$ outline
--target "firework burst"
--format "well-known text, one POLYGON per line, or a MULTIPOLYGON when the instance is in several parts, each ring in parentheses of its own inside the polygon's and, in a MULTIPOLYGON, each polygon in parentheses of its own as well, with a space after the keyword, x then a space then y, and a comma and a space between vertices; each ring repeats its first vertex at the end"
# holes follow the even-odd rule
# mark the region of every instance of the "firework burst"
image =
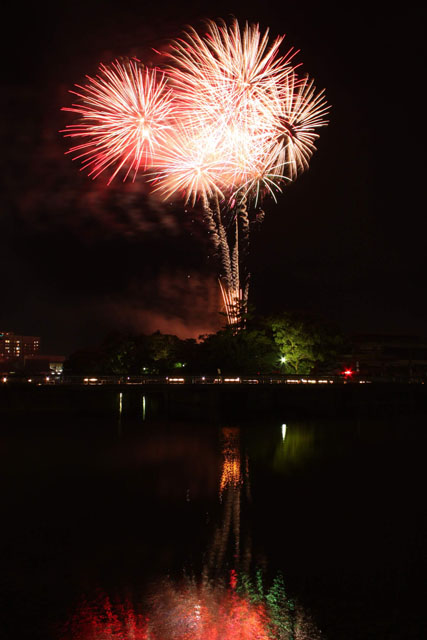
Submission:
POLYGON ((81 101, 64 110, 80 115, 80 122, 66 126, 65 137, 81 138, 82 142, 69 150, 94 179, 109 168, 113 169, 109 184, 122 169, 125 181, 131 172, 134 180, 139 171, 145 171, 155 190, 165 199, 178 197, 193 206, 200 200, 213 243, 221 258, 220 286, 229 323, 237 326, 239 313, 247 308, 249 277, 246 262, 251 224, 258 220, 255 209, 264 196, 270 196, 275 200, 283 185, 293 180, 308 167, 318 136, 317 130, 325 125, 328 108, 323 91, 317 92, 312 79, 297 76, 298 65, 293 61, 297 51, 290 49, 283 55, 279 54, 284 35, 270 41, 268 28, 263 34, 258 24, 239 26, 237 19, 229 23, 207 21, 204 35, 189 27, 181 39, 173 41, 166 55, 169 64, 164 72, 147 68, 134 59, 100 66, 100 73, 73 92, 81 101))
POLYGON ((220 287, 229 324, 238 324, 236 309, 246 310, 249 274, 240 260, 248 256, 250 220, 247 204, 256 207, 265 195, 275 198, 282 185, 293 180, 306 168, 315 149, 316 130, 326 124, 325 117, 328 110, 323 92, 317 93, 313 82, 306 77, 301 79, 297 75, 294 57, 297 52, 291 49, 282 57, 279 52, 284 36, 270 42, 268 29, 262 34, 258 25, 245 24, 243 29, 235 19, 231 24, 208 21, 206 33, 202 35, 192 28, 188 29, 182 38, 174 41, 168 54, 170 64, 167 73, 178 99, 178 111, 184 134, 183 138, 178 134, 173 145, 181 151, 188 147, 188 131, 192 131, 196 122, 195 146, 202 144, 198 154, 204 158, 191 166, 190 174, 186 164, 181 162, 163 165, 157 188, 168 197, 181 190, 187 202, 200 198, 206 211, 214 212, 209 218, 209 227, 216 226, 214 237, 223 239, 219 244, 224 273, 220 277, 220 287))
POLYGON ((224 173, 227 162, 222 153, 218 132, 201 124, 177 125, 173 132, 166 138, 166 143, 157 155, 155 171, 151 181, 156 185, 154 190, 158 192, 166 199, 182 195, 187 205, 188 201, 194 206, 197 198, 201 198, 205 206, 208 206, 208 201, 214 197, 224 198, 223 190, 225 185, 224 173))
POLYGON ((308 168, 310 159, 316 149, 314 143, 319 136, 316 129, 327 125, 326 117, 329 109, 323 91, 316 93, 315 83, 306 76, 300 80, 293 74, 286 78, 278 99, 274 101, 272 108, 278 123, 278 139, 281 145, 279 156, 283 159, 283 163, 287 165, 289 170, 289 177, 293 180, 300 173, 308 168))
POLYGON ((110 66, 100 65, 100 73, 94 78, 87 76, 89 83, 84 86, 76 85, 78 91, 70 91, 82 101, 62 110, 78 114, 81 118, 80 123, 68 125, 64 131, 65 137, 87 140, 71 148, 68 153, 76 154, 74 160, 82 160, 82 169, 87 169, 90 176, 94 179, 109 167, 114 167, 109 184, 121 170, 125 170, 124 181, 132 171, 134 180, 140 168, 145 169, 152 164, 154 156, 163 144, 170 129, 174 108, 172 92, 167 88, 165 76, 155 69, 146 68, 138 61, 133 59, 123 62, 115 61, 110 66))
POLYGON ((201 36, 191 28, 182 39, 174 42, 169 56, 172 63, 167 72, 178 97, 180 121, 192 126, 196 118, 198 127, 203 133, 204 144, 215 145, 217 157, 222 159, 220 192, 226 191, 229 197, 244 184, 248 184, 260 173, 259 168, 271 155, 271 150, 277 146, 273 142, 277 136, 277 119, 271 105, 280 99, 280 86, 293 71, 292 60, 294 54, 292 50, 280 58, 277 53, 284 37, 277 38, 269 47, 268 30, 262 36, 258 25, 245 25, 243 32, 235 20, 229 28, 224 22, 219 24, 209 21, 207 25, 207 35, 201 36), (212 135, 211 142, 207 142, 212 135))
POLYGON ((219 108, 229 114, 239 109, 246 109, 255 99, 263 101, 292 70, 292 59, 295 54, 291 49, 285 56, 278 57, 278 51, 284 37, 279 37, 268 47, 268 29, 262 36, 258 25, 245 25, 242 32, 236 19, 229 27, 222 21, 218 24, 212 21, 207 21, 207 33, 201 37, 192 27, 185 33, 183 38, 172 43, 172 51, 169 55, 172 62, 169 71, 175 85, 179 90, 181 101, 181 110, 184 114, 193 113, 194 108, 203 110, 208 118, 217 115, 219 108))

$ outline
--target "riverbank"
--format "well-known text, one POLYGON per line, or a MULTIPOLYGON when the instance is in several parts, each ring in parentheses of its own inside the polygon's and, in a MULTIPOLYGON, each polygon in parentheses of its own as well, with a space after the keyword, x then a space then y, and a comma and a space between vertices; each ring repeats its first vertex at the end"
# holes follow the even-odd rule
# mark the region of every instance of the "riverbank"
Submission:
POLYGON ((106 384, 100 385, 84 385, 68 384, 54 385, 4 384, 0 386, 0 413, 30 413, 49 412, 94 415, 143 416, 147 414, 170 418, 207 418, 213 421, 239 417, 261 417, 267 410, 271 415, 338 416, 373 415, 388 415, 402 412, 421 413, 427 412, 427 386, 423 384, 383 383, 359 384, 355 383, 322 385, 278 384, 265 385, 221 384, 210 385, 202 384, 183 385, 154 383, 141 385, 106 384))

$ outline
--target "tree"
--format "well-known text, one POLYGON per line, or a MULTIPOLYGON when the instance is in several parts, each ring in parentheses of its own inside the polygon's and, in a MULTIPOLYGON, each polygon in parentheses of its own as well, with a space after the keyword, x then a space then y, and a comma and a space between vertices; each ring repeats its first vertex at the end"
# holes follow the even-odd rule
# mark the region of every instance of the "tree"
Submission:
POLYGON ((170 371, 179 364, 182 365, 186 364, 180 361, 180 345, 182 341, 176 335, 163 334, 158 331, 147 337, 148 350, 150 359, 150 365, 153 372, 158 373, 165 373, 170 371))
POLYGON ((278 348, 278 359, 283 373, 307 374, 315 367, 322 364, 329 365, 334 361, 342 341, 340 334, 334 329, 299 314, 287 312, 269 319, 267 323, 271 331, 273 339, 278 348))
POLYGON ((242 374, 250 374, 266 372, 270 373, 274 366, 276 351, 273 341, 263 330, 256 328, 246 328, 236 332, 234 327, 227 327, 214 334, 205 336, 203 341, 199 348, 200 358, 199 362, 202 370, 216 372, 220 368, 222 372, 242 374))
POLYGON ((148 373, 161 373, 171 371, 180 359, 180 346, 183 342, 178 337, 157 332, 149 336, 143 334, 136 336, 122 334, 115 332, 107 336, 99 348, 82 350, 71 355, 67 362, 67 371, 71 373, 82 373, 86 374, 93 373, 122 375, 142 375, 148 373))
POLYGON ((132 373, 136 373, 135 369, 137 369, 136 362, 136 340, 131 336, 123 336, 119 334, 112 334, 107 337, 102 346, 104 354, 102 366, 105 373, 109 373, 117 375, 128 375, 132 373))

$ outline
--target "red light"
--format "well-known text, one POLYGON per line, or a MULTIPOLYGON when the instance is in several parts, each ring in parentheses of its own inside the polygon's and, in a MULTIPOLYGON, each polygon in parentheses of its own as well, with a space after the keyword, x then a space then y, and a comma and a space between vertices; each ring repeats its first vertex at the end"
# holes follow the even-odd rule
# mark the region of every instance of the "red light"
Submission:
POLYGON ((353 375, 353 371, 351 369, 347 369, 343 371, 343 375, 346 375, 344 376, 349 377, 353 375))

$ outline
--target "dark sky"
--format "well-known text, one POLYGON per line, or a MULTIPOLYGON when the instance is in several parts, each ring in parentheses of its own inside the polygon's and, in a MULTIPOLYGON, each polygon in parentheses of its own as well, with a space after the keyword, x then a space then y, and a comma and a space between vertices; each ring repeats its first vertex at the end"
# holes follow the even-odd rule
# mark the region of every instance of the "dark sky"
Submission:
POLYGON ((286 33, 286 45, 302 49, 298 59, 320 88, 325 87, 332 108, 329 127, 323 130, 309 170, 284 192, 277 203, 265 201, 266 219, 253 239, 250 258, 252 274, 251 299, 261 313, 290 309, 306 311, 336 323, 346 332, 426 334, 427 305, 425 291, 426 253, 424 177, 421 173, 424 109, 420 63, 423 52, 420 14, 406 2, 397 14, 390 7, 372 2, 346 3, 284 2, 198 4, 189 2, 87 2, 58 3, 56 10, 41 2, 29 10, 17 7, 3 55, 3 96, 1 175, 3 180, 0 215, 1 329, 41 335, 44 352, 67 353, 80 346, 97 343, 111 330, 166 331, 192 337, 220 326, 219 303, 214 264, 199 214, 152 200, 140 182, 107 186, 103 178, 93 184, 64 153, 68 146, 58 132, 70 119, 59 109, 72 101, 67 91, 86 74, 96 74, 97 65, 121 55, 136 55, 144 60, 155 57, 151 50, 177 35, 185 24, 198 25, 201 18, 234 16, 270 26, 273 35, 286 33))

